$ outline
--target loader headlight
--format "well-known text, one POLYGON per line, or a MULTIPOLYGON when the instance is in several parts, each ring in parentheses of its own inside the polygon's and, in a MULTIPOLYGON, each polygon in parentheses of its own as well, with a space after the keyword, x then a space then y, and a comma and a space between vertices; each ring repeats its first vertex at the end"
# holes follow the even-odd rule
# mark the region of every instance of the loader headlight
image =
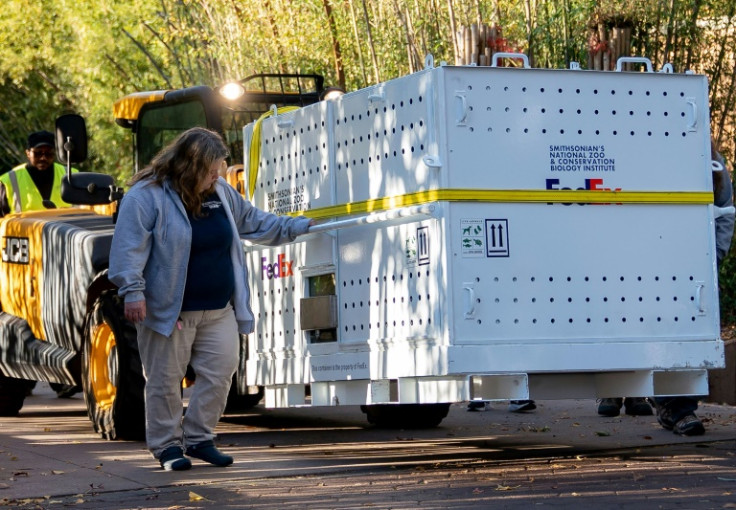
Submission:
POLYGON ((219 93, 226 99, 231 101, 239 98, 244 95, 245 91, 244 87, 239 83, 235 82, 231 82, 226 84, 219 89, 219 93))

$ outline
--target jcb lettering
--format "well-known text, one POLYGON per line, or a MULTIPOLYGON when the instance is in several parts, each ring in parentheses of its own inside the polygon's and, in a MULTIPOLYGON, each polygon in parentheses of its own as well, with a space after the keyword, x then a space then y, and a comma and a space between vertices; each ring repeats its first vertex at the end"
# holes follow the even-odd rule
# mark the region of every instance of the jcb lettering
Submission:
POLYGON ((283 278, 293 275, 293 261, 287 261, 284 254, 279 254, 276 262, 271 264, 266 257, 262 257, 262 280, 265 279, 283 278))
POLYGON ((2 250, 2 261, 5 262, 17 264, 29 264, 29 242, 28 238, 4 237, 4 244, 2 250))

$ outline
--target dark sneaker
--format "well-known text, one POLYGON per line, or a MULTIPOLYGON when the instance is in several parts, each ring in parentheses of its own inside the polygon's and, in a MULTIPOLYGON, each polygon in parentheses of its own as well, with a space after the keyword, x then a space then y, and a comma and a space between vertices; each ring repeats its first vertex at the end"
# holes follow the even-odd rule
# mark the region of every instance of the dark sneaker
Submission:
POLYGON ((660 425, 664 428, 668 430, 673 430, 675 423, 672 418, 670 411, 666 407, 657 406, 657 420, 660 425))
POLYGON ((536 409, 536 403, 532 400, 511 400, 508 407, 509 412, 522 412, 531 411, 536 409))
POLYGON ((654 414, 651 406, 648 402, 646 398, 638 397, 626 397, 623 402, 626 414, 634 416, 648 416, 654 414))
POLYGON ((675 423, 672 429, 674 433, 681 435, 690 436, 703 435, 705 431, 703 424, 694 414, 690 413, 675 423))
POLYGON ((162 468, 167 471, 181 471, 190 469, 192 465, 190 460, 185 458, 183 455, 183 449, 179 446, 172 446, 165 449, 160 455, 159 460, 162 468))
POLYGON ((608 417, 614 417, 620 415, 620 410, 623 404, 623 398, 604 398, 599 400, 599 404, 596 412, 600 415, 608 417))
POLYGON ((470 401, 468 404, 467 411, 471 412, 484 411, 486 410, 486 402, 484 401, 470 401))
POLYGON ((233 462, 233 457, 222 453, 215 447, 214 442, 210 440, 211 441, 204 441, 186 448, 186 455, 196 458, 217 466, 223 467, 231 465, 233 462))

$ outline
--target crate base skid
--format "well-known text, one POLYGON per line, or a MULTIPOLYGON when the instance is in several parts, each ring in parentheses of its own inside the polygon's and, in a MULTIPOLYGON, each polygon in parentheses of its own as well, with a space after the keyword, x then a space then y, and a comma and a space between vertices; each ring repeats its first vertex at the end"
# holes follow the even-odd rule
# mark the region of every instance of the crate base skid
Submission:
POLYGON ((310 385, 311 398, 307 398, 306 385, 279 385, 266 387, 266 408, 315 406, 452 403, 473 400, 497 401, 516 400, 594 399, 627 396, 662 397, 673 396, 702 396, 708 393, 707 370, 684 370, 662 371, 651 370, 602 373, 572 373, 538 374, 512 373, 480 374, 452 377, 434 377, 404 378, 385 380, 366 380, 315 382, 310 385))

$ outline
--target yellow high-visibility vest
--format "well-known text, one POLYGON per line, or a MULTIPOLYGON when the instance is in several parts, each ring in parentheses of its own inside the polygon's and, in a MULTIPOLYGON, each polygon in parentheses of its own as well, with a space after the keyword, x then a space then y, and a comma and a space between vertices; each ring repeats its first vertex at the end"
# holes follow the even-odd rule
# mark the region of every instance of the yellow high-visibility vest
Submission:
MULTIPOLYGON (((41 195, 25 165, 21 164, 0 177, 0 182, 5 186, 7 201, 10 207, 11 211, 17 213, 25 211, 45 209, 41 195)), ((53 163, 54 180, 51 192, 50 200, 59 208, 73 206, 62 200, 60 192, 62 178, 66 173, 65 167, 58 163, 53 163)), ((72 168, 72 172, 77 172, 77 169, 72 168)))

